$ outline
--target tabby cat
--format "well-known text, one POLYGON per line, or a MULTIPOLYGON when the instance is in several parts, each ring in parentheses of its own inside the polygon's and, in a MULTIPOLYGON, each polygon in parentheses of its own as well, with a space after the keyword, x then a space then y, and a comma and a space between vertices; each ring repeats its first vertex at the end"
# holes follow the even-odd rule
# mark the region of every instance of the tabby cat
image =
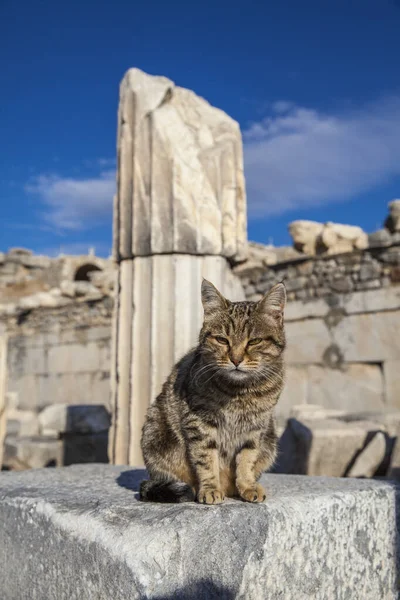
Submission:
POLYGON ((248 502, 262 502, 267 496, 258 480, 261 474, 272 466, 276 456, 277 441, 273 410, 283 388, 285 339, 283 317, 286 299, 285 286, 281 283, 276 285, 258 302, 232 302, 223 297, 210 281, 202 280, 202 301, 204 309, 204 322, 200 332, 198 345, 187 354, 176 364, 155 401, 149 408, 142 433, 141 445, 144 459, 151 480, 141 482, 140 500, 158 502, 181 502, 197 500, 201 503, 216 504, 223 502, 225 496, 238 496, 248 502))

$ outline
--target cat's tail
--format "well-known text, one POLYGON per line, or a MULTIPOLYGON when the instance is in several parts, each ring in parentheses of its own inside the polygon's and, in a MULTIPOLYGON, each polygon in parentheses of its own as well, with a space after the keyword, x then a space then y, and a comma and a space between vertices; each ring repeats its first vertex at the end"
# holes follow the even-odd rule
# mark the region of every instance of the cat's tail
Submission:
POLYGON ((140 500, 142 501, 168 503, 174 503, 191 502, 195 500, 195 495, 193 489, 187 484, 181 481, 169 479, 158 480, 156 479, 152 480, 143 481, 140 486, 140 500))

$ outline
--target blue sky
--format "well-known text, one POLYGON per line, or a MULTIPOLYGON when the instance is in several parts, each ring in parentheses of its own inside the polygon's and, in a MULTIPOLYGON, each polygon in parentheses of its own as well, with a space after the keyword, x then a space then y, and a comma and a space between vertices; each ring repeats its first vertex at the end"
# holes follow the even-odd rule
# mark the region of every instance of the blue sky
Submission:
POLYGON ((400 0, 316 0, 246 1, 204 0, 200 3, 153 1, 148 2, 85 0, 64 2, 21 0, 0 0, 0 190, 1 224, 0 250, 21 245, 43 253, 80 252, 93 245, 99 254, 107 255, 111 246, 111 210, 114 182, 118 85, 125 71, 132 66, 170 78, 177 84, 192 89, 239 121, 243 133, 248 200, 249 239, 279 245, 289 243, 287 223, 300 218, 358 224, 370 232, 380 227, 387 212, 387 201, 400 196, 400 81, 399 62, 400 0))

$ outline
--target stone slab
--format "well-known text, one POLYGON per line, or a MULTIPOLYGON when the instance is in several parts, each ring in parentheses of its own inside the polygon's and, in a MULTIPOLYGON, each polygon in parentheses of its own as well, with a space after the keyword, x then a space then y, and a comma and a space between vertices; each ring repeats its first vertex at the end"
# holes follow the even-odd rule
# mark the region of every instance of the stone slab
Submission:
POLYGON ((384 395, 384 386, 382 370, 379 366, 372 364, 347 364, 341 369, 335 369, 311 364, 307 369, 308 375, 308 387, 307 402, 311 404, 321 404, 327 408, 357 411, 379 410, 385 408, 384 395))
MULTIPOLYGON (((316 476, 327 476, 342 477, 347 475, 356 458, 367 445, 378 431, 385 432, 385 427, 375 421, 364 421, 360 420, 347 422, 338 418, 309 418, 304 416, 299 419, 292 418, 288 420, 286 428, 279 441, 278 456, 274 469, 276 473, 298 474, 316 476)), ((381 459, 383 460, 385 452, 381 459)))
POLYGON ((104 600, 173 600, 246 600, 311 599, 391 600, 396 598, 396 488, 390 483, 373 481, 267 475, 262 478, 269 492, 269 500, 259 505, 251 505, 232 499, 219 506, 146 504, 137 502, 137 488, 145 473, 107 465, 81 465, 72 467, 0 475, 0 563, 6 567, 7 577, 0 578, 0 597, 4 600, 90 600, 97 598, 104 600))
MULTIPOLYGON (((346 315, 354 314, 371 313, 382 311, 391 311, 400 309, 400 288, 393 285, 393 287, 374 290, 359 291, 349 294, 336 295, 337 308, 343 309, 346 315)), ((296 301, 288 303, 285 313, 285 318, 286 322, 306 319, 323 318, 327 316, 331 310, 329 301, 322 299, 316 299, 308 302, 296 301)))

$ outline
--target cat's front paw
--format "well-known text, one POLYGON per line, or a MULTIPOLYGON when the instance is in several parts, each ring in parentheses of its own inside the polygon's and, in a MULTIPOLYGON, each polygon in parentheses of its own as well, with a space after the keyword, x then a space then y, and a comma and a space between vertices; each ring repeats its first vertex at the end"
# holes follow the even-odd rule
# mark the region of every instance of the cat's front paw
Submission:
POLYGON ((224 500, 224 495, 222 491, 216 488, 201 488, 198 493, 198 502, 211 505, 214 504, 221 504, 224 500))
POLYGON ((239 494, 242 499, 249 502, 258 503, 263 502, 266 498, 266 493, 262 485, 257 483, 252 486, 248 487, 238 487, 239 494))

